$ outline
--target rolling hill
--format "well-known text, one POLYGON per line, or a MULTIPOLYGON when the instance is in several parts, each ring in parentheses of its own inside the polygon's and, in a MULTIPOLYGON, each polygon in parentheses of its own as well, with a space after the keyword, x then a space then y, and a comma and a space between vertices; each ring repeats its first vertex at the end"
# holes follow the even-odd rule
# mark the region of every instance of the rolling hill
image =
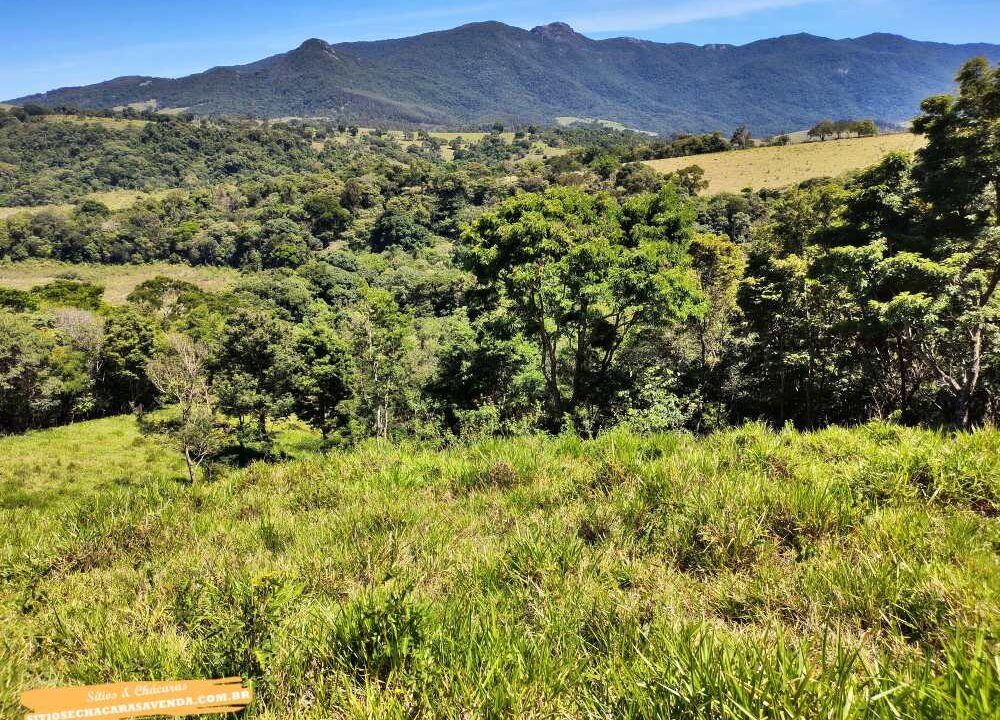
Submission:
POLYGON ((183 108, 200 115, 224 114, 259 117, 322 116, 363 124, 467 125, 497 120, 548 123, 565 116, 600 118, 640 129, 667 133, 727 129, 746 121, 758 135, 799 129, 823 117, 872 117, 883 122, 902 122, 916 114, 921 98, 951 89, 955 70, 967 59, 978 54, 1000 61, 1000 45, 952 45, 915 41, 885 33, 840 41, 804 34, 764 40, 741 46, 664 44, 631 38, 592 40, 560 22, 525 30, 493 21, 400 39, 332 44, 313 38, 292 51, 242 66, 220 67, 178 79, 131 76, 85 87, 65 88, 17 99, 12 102, 106 108, 135 104, 162 109, 183 108))

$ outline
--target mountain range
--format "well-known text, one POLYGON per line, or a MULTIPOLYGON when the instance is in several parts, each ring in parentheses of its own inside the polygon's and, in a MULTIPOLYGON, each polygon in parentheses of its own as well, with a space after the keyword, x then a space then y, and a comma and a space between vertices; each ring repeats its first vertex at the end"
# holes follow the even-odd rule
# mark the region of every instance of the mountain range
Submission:
POLYGON ((953 45, 916 41, 886 33, 839 41, 802 33, 740 45, 665 44, 625 37, 594 41, 561 22, 526 30, 497 22, 482 22, 401 39, 331 44, 314 38, 291 51, 242 66, 218 67, 179 79, 128 76, 89 86, 63 88, 10 101, 102 109, 138 104, 159 109, 184 109, 197 115, 232 115, 260 117, 328 117, 345 123, 458 127, 494 122, 550 124, 559 117, 596 118, 659 133, 728 130, 745 121, 757 135, 797 130, 824 118, 873 118, 884 123, 902 123, 916 115, 923 97, 952 90, 954 75, 964 61, 979 54, 1000 62, 1000 44, 953 45))

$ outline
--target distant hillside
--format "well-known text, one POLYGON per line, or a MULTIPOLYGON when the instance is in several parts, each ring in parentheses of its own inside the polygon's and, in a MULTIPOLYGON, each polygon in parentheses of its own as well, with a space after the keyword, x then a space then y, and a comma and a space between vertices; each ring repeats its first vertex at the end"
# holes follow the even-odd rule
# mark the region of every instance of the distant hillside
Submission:
POLYGON ((654 132, 689 132, 731 128, 744 121, 759 135, 802 128, 823 117, 872 117, 883 122, 902 122, 916 114, 921 98, 951 89, 953 76, 962 62, 977 54, 1000 61, 1000 45, 951 45, 916 41, 881 33, 847 41, 802 34, 760 41, 743 46, 664 44, 629 38, 591 40, 561 22, 526 30, 490 21, 402 39, 331 44, 313 38, 292 51, 243 66, 221 67, 179 79, 126 76, 88 87, 59 89, 13 101, 104 108, 140 103, 161 108, 185 108, 196 114, 229 114, 261 117, 326 116, 347 122, 440 125, 473 124, 497 120, 550 123, 562 116, 598 118, 654 132))

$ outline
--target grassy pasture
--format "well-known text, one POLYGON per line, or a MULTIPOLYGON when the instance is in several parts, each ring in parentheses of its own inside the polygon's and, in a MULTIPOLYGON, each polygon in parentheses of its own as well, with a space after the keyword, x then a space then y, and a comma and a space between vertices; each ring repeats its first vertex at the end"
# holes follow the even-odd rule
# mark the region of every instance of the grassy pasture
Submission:
POLYGON ((647 165, 660 172, 667 173, 693 165, 703 167, 709 182, 708 193, 738 192, 744 188, 779 188, 791 185, 816 177, 833 177, 874 164, 889 152, 900 151, 913 152, 924 145, 924 138, 907 133, 901 133, 868 138, 858 138, 794 144, 783 147, 769 147, 649 161, 647 165))
POLYGON ((91 117, 72 115, 65 115, 54 114, 44 116, 45 122, 68 122, 84 124, 98 124, 113 129, 123 129, 140 128, 144 127, 149 122, 143 119, 129 118, 113 118, 91 117))
MULTIPOLYGON (((114 211, 125 209, 146 198, 163 198, 174 190, 163 190, 148 192, 124 189, 90 193, 80 198, 79 202, 86 200, 95 200, 102 203, 114 211)), ((34 213, 44 211, 63 213, 70 213, 76 205, 72 204, 53 204, 51 205, 0 207, 0 219, 5 219, 21 213, 34 213)))
POLYGON ((0 262, 0 286, 23 290, 52 281, 67 274, 105 287, 104 301, 111 304, 121 304, 138 284, 160 275, 190 282, 208 291, 219 291, 230 287, 239 276, 238 271, 231 268, 197 267, 184 264, 150 263, 139 265, 116 265, 78 264, 49 260, 29 260, 15 263, 0 262))
MULTIPOLYGON (((490 133, 484 132, 429 132, 430 136, 449 142, 455 139, 459 139, 471 143, 480 141, 490 133)), ((508 143, 513 142, 515 133, 511 132, 504 132, 500 134, 503 140, 508 143)))
MULTIPOLYGON (((456 139, 468 144, 476 143, 490 134, 485 132, 435 132, 429 132, 430 136, 448 143, 456 139)), ((527 158, 540 160, 550 157, 567 153, 567 149, 551 147, 543 143, 535 142, 527 158)), ((395 139, 404 149, 422 145, 415 131, 409 134, 415 139, 409 140, 405 139, 406 132, 399 130, 388 130, 388 135, 395 139)), ((324 141, 314 141, 311 146, 318 151, 322 151, 328 143, 346 144, 351 136, 346 133, 339 133, 324 141)), ((441 156, 446 160, 452 160, 454 156, 453 150, 446 145, 440 148, 441 156)), ((510 143, 514 141, 515 132, 505 132, 500 135, 505 142, 510 143)), ((359 128, 359 135, 364 136, 374 131, 370 128, 359 128)))
POLYGON ((587 124, 595 124, 610 129, 621 131, 629 130, 638 133, 656 137, 657 133, 654 132, 630 127, 620 122, 604 119, 583 117, 567 116, 560 116, 556 118, 556 124, 565 127, 570 126, 576 123, 587 124))
POLYGON ((257 685, 250 718, 476 717, 581 718, 995 718, 1000 707, 1000 613, 1000 432, 991 429, 958 436, 880 425, 806 433, 749 426, 704 438, 613 434, 596 441, 540 437, 491 441, 445 450, 370 445, 280 464, 255 464, 188 486, 176 459, 137 434, 127 416, 0 440, 0 716, 15 717, 19 691, 41 685, 245 675, 257 685))

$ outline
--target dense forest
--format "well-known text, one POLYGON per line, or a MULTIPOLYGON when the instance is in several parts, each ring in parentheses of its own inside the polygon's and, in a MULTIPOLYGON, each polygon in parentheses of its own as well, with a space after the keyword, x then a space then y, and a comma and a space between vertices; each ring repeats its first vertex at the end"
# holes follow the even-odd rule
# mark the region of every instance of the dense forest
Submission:
POLYGON ((70 211, 37 209, 0 220, 0 259, 48 258, 87 263, 169 262, 237 267, 244 271, 233 290, 216 294, 165 276, 139 285, 122 307, 105 305, 101 289, 69 276, 27 291, 0 289, 0 431, 13 432, 130 411, 141 414, 162 404, 180 408, 164 427, 195 465, 227 443, 266 448, 276 420, 293 415, 313 425, 333 445, 373 436, 446 443, 463 436, 573 430, 589 437, 623 424, 639 433, 679 428, 702 433, 752 420, 806 428, 880 420, 964 427, 1000 420, 1000 227, 1000 70, 976 59, 961 69, 959 95, 928 98, 913 128, 929 142, 916 156, 894 155, 848 178, 821 178, 784 190, 712 195, 696 166, 665 177, 636 161, 729 146, 719 135, 661 141, 635 134, 589 128, 519 131, 510 142, 495 131, 473 142, 447 142, 415 132, 409 140, 320 123, 261 123, 147 116, 126 127, 20 110, 0 118, 0 205, 75 202, 70 211), (83 196, 92 191, 174 188, 118 211, 83 196), (561 151, 541 158, 532 153, 538 142, 561 151))

